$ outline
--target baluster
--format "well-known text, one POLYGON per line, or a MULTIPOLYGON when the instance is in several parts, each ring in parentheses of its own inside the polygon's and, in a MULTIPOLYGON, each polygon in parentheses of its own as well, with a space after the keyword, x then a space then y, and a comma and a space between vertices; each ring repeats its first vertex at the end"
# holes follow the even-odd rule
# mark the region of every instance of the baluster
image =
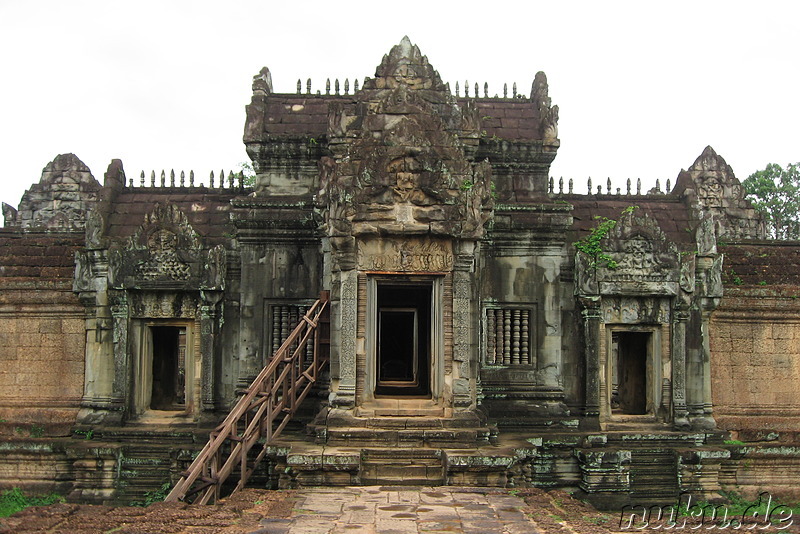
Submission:
POLYGON ((505 309, 507 310, 503 310, 503 331, 504 343, 503 362, 506 366, 512 364, 511 353, 512 346, 511 341, 511 322, 512 324, 511 310, 505 309))
POLYGON ((285 340, 288 335, 290 331, 289 326, 289 306, 281 306, 281 344, 285 340))
POLYGON ((503 313, 502 309, 495 309, 495 314, 496 318, 495 322, 496 326, 496 355, 495 362, 498 366, 503 364, 504 344, 504 328, 503 313))
POLYGON ((273 355, 278 349, 281 343, 280 320, 280 306, 272 305, 272 349, 271 351, 273 355))
POLYGON ((487 339, 486 362, 488 364, 496 364, 496 352, 495 354, 496 347, 495 338, 496 340, 494 309, 487 309, 486 312, 487 323, 486 325, 487 339))
POLYGON ((521 321, 521 363, 526 364, 532 364, 529 346, 529 320, 530 310, 522 310, 521 321))
POLYGON ((513 340, 512 349, 512 365, 518 365, 521 363, 520 358, 520 332, 521 328, 520 313, 520 309, 514 309, 512 319, 512 336, 513 340))

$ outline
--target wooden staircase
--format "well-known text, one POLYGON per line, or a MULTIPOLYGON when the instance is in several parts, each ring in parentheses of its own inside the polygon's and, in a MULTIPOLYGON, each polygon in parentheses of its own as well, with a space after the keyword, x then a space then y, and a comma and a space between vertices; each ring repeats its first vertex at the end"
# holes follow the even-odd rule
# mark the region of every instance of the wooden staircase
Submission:
POLYGON ((208 442, 166 498, 166 502, 183 501, 201 504, 217 501, 221 496, 222 486, 235 471, 239 476, 233 492, 243 488, 268 451, 268 444, 281 433, 317 380, 328 361, 329 337, 329 293, 324 291, 252 383, 223 422, 212 432, 208 442), (262 448, 254 447, 261 442, 262 448))

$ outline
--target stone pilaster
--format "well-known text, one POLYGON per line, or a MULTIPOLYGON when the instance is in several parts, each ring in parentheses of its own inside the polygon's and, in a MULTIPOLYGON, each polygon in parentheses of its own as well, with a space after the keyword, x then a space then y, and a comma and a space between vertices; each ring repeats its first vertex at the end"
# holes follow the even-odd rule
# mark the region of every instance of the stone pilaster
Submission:
POLYGON ((472 275, 474 268, 473 243, 461 243, 462 253, 456 256, 453 274, 453 366, 454 370, 453 383, 453 406, 463 408, 472 406, 476 400, 472 390, 471 384, 475 382, 473 370, 477 368, 477 364, 473 365, 472 361, 477 355, 474 344, 474 334, 472 320, 472 304, 473 300, 472 275))
POLYGON ((686 398, 686 326, 689 316, 687 310, 680 308, 673 310, 672 337, 672 393, 673 415, 673 427, 679 430, 687 430, 689 426, 686 398))
POLYGON ((214 388, 214 358, 218 328, 218 311, 217 306, 223 296, 223 292, 207 291, 201 291, 203 303, 200 307, 200 330, 201 388, 200 411, 205 412, 211 412, 215 409, 214 388))
POLYGON ((580 297, 579 301, 581 308, 581 317, 583 328, 585 379, 584 415, 589 419, 598 420, 600 413, 600 371, 599 358, 601 349, 600 344, 601 315, 600 304, 600 297, 580 297))

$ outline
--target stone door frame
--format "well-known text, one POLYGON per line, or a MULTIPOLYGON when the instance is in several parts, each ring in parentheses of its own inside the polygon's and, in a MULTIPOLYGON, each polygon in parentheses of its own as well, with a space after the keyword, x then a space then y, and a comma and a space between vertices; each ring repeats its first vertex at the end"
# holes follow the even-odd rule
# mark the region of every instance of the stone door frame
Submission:
POLYGON ((199 378, 202 377, 202 357, 200 349, 199 326, 195 319, 133 318, 131 322, 131 340, 132 392, 130 399, 130 412, 133 418, 140 418, 149 412, 163 412, 150 409, 150 402, 153 384, 152 369, 153 349, 151 327, 173 327, 186 329, 185 386, 185 411, 162 411, 166 414, 181 417, 196 415, 202 396, 202 389, 199 378))
POLYGON ((663 371, 665 352, 663 344, 665 340, 669 340, 669 332, 665 325, 659 324, 634 324, 606 323, 603 330, 604 339, 600 356, 600 390, 601 394, 600 413, 601 422, 614 421, 611 406, 613 383, 613 334, 629 332, 650 334, 647 344, 646 369, 646 375, 649 382, 646 386, 646 413, 642 417, 658 416, 662 402, 662 393, 663 371))
MULTIPOLYGON (((431 400, 435 405, 442 401, 445 369, 444 360, 444 275, 401 273, 366 273, 366 301, 363 305, 365 333, 366 354, 363 378, 364 383, 362 405, 376 401, 375 391, 377 378, 377 324, 378 310, 377 306, 378 286, 382 284, 403 285, 431 285, 431 330, 429 356, 429 375, 431 400)), ((403 397, 397 397, 402 403, 403 397)))

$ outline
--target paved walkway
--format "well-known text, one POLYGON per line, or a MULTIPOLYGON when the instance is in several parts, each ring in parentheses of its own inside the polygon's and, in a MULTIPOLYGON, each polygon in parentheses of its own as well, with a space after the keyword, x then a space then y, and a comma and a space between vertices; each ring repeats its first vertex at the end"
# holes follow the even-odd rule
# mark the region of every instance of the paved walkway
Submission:
POLYGON ((524 513, 525 503, 521 498, 490 488, 423 487, 418 489, 367 487, 348 487, 344 488, 313 488, 300 491, 300 498, 290 519, 262 519, 260 534, 418 534, 455 533, 478 534, 496 533, 511 534, 535 534, 541 532, 524 513))

